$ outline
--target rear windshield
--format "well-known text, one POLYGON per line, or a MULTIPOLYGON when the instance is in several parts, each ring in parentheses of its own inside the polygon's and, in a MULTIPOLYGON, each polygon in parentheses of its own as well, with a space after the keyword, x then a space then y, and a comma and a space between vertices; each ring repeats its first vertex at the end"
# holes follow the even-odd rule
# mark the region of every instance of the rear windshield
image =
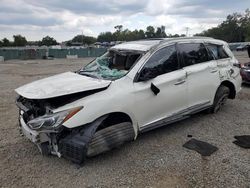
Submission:
POLYGON ((138 61, 141 56, 141 54, 137 52, 125 51, 108 51, 108 52, 101 56, 97 58, 92 62, 84 67, 79 71, 79 74, 83 75, 97 78, 101 79, 112 80, 118 79, 126 75, 133 65, 138 61))

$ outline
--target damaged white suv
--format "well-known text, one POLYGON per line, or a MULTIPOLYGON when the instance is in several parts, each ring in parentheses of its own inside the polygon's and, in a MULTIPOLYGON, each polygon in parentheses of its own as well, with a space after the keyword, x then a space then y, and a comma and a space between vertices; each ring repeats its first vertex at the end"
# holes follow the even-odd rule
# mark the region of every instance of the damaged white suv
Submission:
POLYGON ((225 102, 227 98, 234 99, 241 87, 241 79, 238 67, 234 65, 237 61, 225 42, 209 38, 197 37, 195 38, 180 38, 145 40, 123 43, 111 48, 102 56, 97 58, 79 71, 63 73, 28 84, 16 89, 18 95, 16 103, 20 110, 19 120, 22 133, 38 146, 42 154, 52 154, 69 159, 76 163, 82 163, 86 157, 94 156, 118 146, 128 141, 135 140, 138 134, 188 117, 193 114, 205 110, 212 112, 217 112, 225 102))

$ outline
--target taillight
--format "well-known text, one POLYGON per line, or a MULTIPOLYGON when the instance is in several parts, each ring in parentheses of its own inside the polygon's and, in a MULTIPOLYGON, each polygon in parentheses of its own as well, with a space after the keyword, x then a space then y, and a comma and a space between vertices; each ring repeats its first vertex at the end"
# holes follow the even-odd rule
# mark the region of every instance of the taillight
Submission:
POLYGON ((246 68, 245 64, 243 63, 241 63, 240 66, 240 68, 246 68))

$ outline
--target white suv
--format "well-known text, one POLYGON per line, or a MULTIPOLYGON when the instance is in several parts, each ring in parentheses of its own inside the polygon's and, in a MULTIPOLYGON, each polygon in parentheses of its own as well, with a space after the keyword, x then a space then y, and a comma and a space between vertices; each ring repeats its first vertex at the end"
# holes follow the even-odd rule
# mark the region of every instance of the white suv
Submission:
POLYGON ((143 40, 123 43, 110 48, 107 53, 97 58, 80 70, 75 72, 68 72, 33 82, 16 89, 18 95, 16 103, 20 110, 20 126, 22 133, 38 146, 42 154, 52 154, 69 159, 76 163, 82 163, 86 157, 93 156, 111 149, 129 141, 136 139, 138 133, 143 132, 186 118, 195 113, 205 110, 212 112, 217 112, 225 102, 227 98, 234 99, 241 87, 241 79, 239 68, 235 66, 238 62, 228 47, 228 43, 210 38, 198 37, 180 38, 165 39, 143 40))

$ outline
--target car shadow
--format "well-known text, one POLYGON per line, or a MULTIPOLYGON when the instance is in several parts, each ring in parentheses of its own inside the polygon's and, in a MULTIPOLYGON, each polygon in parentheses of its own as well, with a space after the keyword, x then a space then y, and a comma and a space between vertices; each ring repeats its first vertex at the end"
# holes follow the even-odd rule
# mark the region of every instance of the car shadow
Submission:
MULTIPOLYGON (((93 163, 94 164, 99 161, 111 160, 115 160, 115 158, 119 158, 119 156, 126 154, 126 155, 130 155, 131 150, 141 150, 141 148, 149 147, 149 149, 153 143, 158 142, 155 140, 164 140, 167 136, 171 137, 174 135, 178 134, 178 138, 180 139, 180 143, 183 140, 187 140, 191 138, 192 136, 192 131, 186 131, 185 130, 186 134, 183 132, 183 128, 193 126, 193 123, 198 121, 203 121, 204 116, 209 116, 212 114, 209 114, 204 111, 203 111, 189 117, 189 118, 173 123, 164 125, 161 127, 148 131, 149 132, 140 133, 135 141, 129 142, 126 143, 117 148, 115 148, 111 150, 96 156, 87 159, 86 165, 87 164, 93 163)), ((174 143, 177 144, 179 143, 174 143)))
POLYGON ((246 88, 250 88, 250 84, 244 83, 242 83, 242 87, 246 88))

